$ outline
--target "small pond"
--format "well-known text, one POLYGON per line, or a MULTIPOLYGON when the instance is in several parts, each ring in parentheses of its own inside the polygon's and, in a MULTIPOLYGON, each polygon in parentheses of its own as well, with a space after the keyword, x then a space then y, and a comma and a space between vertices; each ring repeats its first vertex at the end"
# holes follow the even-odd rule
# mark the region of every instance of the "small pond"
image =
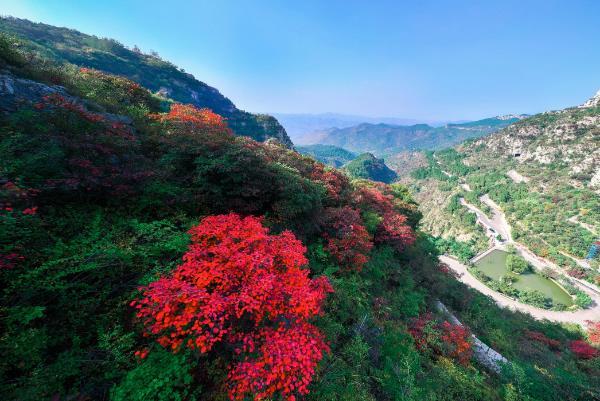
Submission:
MULTIPOLYGON (((552 299, 554 303, 561 303, 568 306, 573 305, 573 301, 570 295, 568 294, 554 282, 536 273, 525 273, 518 276, 518 280, 512 285, 519 290, 538 290, 548 297, 552 299)), ((476 262, 475 267, 492 279, 497 280, 508 272, 506 265, 507 252, 495 249, 476 262)))

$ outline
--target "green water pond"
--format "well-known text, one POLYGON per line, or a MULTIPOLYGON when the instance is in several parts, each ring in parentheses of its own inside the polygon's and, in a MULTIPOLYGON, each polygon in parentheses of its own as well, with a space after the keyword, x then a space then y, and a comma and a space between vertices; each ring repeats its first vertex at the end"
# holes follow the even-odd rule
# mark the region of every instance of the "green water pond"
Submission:
MULTIPOLYGON (((568 306, 573 305, 573 301, 570 295, 554 282, 534 272, 519 275, 517 281, 512 284, 517 290, 537 290, 541 292, 546 296, 552 299, 553 303, 561 303, 568 306)), ((497 280, 508 272, 506 265, 506 258, 508 253, 504 251, 495 249, 474 264, 479 270, 492 279, 497 280)))

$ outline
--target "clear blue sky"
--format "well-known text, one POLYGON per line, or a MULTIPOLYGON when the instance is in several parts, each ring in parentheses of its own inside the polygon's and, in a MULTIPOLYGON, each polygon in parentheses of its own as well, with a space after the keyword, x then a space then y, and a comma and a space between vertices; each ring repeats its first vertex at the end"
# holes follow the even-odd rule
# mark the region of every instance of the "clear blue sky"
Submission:
POLYGON ((129 46, 136 44, 143 50, 156 50, 165 58, 193 73, 197 78, 217 88, 244 110, 268 112, 334 112, 425 119, 471 119, 499 114, 542 111, 579 104, 600 88, 600 1, 507 0, 497 1, 334 1, 330 0, 278 1, 243 0, 183 1, 0 0, 0 13, 71 28, 104 37, 112 37, 129 46))

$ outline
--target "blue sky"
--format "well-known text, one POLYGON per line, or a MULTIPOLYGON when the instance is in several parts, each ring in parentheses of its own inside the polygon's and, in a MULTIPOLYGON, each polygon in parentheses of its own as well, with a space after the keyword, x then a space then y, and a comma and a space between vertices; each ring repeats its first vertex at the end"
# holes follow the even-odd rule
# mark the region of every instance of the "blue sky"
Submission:
POLYGON ((153 50, 228 96, 241 108, 256 112, 328 112, 438 120, 470 119, 508 113, 530 113, 580 104, 600 88, 600 1, 507 0, 499 1, 293 1, 229 0, 199 1, 115 1, 0 0, 0 13, 71 28, 104 37, 112 37, 129 46, 138 45, 143 51, 153 50))

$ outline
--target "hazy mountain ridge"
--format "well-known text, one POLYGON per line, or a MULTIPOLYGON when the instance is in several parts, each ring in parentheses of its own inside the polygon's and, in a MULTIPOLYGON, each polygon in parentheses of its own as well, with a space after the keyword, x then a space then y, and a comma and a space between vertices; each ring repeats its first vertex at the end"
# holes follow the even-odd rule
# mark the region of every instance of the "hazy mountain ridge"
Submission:
POLYGON ((335 128, 321 131, 313 134, 312 142, 338 146, 356 152, 370 152, 376 155, 383 155, 396 153, 405 150, 426 149, 431 150, 440 149, 455 145, 467 139, 475 138, 487 135, 520 120, 524 116, 512 116, 508 118, 502 117, 495 117, 471 122, 456 124, 449 124, 439 127, 433 127, 427 124, 418 124, 407 126, 362 123, 356 126, 341 129, 335 128))

